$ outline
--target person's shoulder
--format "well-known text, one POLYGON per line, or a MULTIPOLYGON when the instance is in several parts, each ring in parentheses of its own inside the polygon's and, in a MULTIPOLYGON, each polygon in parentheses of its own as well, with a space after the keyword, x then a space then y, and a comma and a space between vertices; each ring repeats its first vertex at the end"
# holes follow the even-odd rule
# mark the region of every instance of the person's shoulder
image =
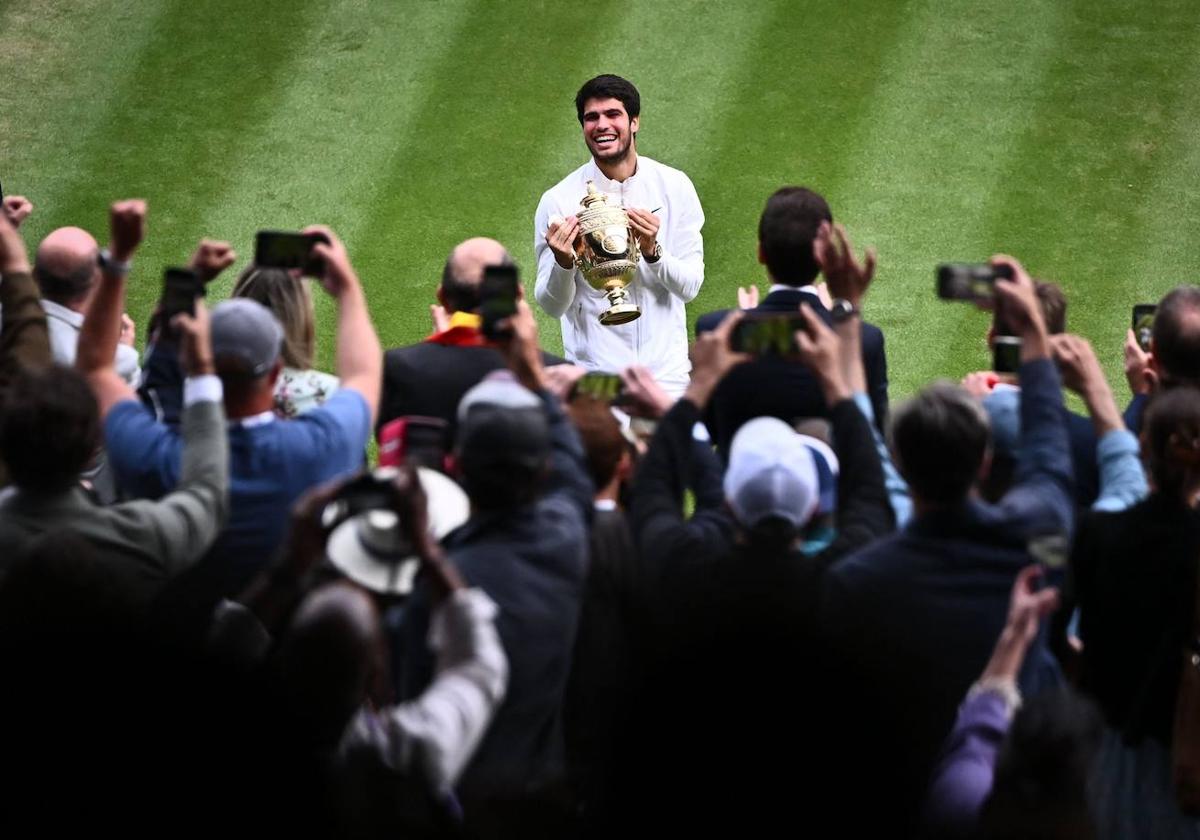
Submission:
POLYGON ((644 156, 639 156, 639 165, 645 164, 654 174, 658 178, 669 184, 678 187, 685 187, 695 193, 694 184, 688 175, 680 169, 644 156))
POLYGON ((884 578, 903 571, 903 532, 897 532, 882 537, 837 560, 829 569, 827 573, 828 578, 837 582, 845 588, 852 589, 876 579, 884 578))
POLYGON ((697 319, 694 333, 698 336, 704 333, 715 330, 720 324, 733 310, 729 309, 723 309, 701 314, 697 319))

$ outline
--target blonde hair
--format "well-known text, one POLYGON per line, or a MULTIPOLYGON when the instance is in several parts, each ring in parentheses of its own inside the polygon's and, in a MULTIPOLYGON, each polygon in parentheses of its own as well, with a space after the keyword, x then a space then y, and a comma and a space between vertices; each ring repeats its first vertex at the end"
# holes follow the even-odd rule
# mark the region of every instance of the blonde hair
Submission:
POLYGON ((249 266, 240 275, 230 296, 252 299, 269 309, 280 321, 284 335, 281 354, 285 366, 303 370, 312 369, 315 349, 315 313, 308 280, 293 276, 287 269, 249 266))

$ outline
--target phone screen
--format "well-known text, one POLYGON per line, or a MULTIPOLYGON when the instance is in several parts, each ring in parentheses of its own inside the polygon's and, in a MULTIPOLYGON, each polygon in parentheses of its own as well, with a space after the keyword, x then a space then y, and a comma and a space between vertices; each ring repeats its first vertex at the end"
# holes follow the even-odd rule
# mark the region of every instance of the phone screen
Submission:
POLYGON ((992 370, 998 373, 1015 373, 1019 371, 1021 360, 1021 352, 1022 344, 1021 339, 1005 335, 997 335, 994 340, 992 370))
POLYGON ((800 315, 790 314, 759 316, 746 316, 735 328, 731 336, 731 349, 737 352, 744 352, 759 356, 772 355, 781 357, 794 355, 799 351, 794 338, 797 330, 806 330, 807 324, 800 315))
POLYGON ((1133 306, 1132 315, 1132 327, 1139 345, 1143 351, 1149 352, 1157 306, 1156 304, 1142 304, 1133 306))
POLYGON ((947 300, 970 301, 985 301, 995 297, 994 285, 996 279, 1012 279, 1012 270, 1007 266, 994 266, 990 264, 946 263, 938 266, 936 270, 938 297, 947 300))
POLYGON ((306 276, 321 276, 324 272, 322 261, 311 256, 312 246, 318 242, 328 242, 327 236, 319 233, 306 234, 297 232, 263 230, 256 233, 255 265, 262 267, 272 267, 288 269, 301 269, 306 276))
POLYGON ((619 374, 593 371, 585 374, 577 382, 574 389, 575 395, 585 395, 611 404, 619 400, 622 394, 622 383, 619 374))
POLYGON ((204 295, 204 287, 198 275, 190 269, 182 268, 167 268, 164 273, 163 288, 161 300, 161 317, 163 325, 169 330, 171 318, 180 313, 195 314, 195 297, 204 295))
POLYGON ((500 321, 515 315, 518 295, 518 275, 516 266, 487 266, 485 270, 480 289, 480 312, 482 320, 481 329, 485 337, 494 339, 504 332, 497 326, 500 321))

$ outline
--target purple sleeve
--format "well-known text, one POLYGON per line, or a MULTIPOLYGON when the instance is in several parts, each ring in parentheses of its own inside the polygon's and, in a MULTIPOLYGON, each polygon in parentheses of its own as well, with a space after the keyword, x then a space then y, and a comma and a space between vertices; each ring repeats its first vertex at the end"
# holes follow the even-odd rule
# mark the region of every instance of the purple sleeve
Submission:
POLYGON ((960 707, 955 726, 945 744, 942 755, 934 771, 925 807, 925 822, 937 835, 958 836, 970 835, 984 803, 991 790, 996 759, 1010 724, 1006 701, 994 692, 984 691, 966 700, 960 707))

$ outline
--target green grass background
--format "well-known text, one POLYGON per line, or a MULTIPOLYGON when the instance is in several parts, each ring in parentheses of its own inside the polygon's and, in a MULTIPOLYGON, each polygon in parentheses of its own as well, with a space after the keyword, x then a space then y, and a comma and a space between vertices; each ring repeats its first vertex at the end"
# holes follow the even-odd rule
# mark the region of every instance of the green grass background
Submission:
MULTIPOLYGON (((1018 256, 1037 276, 1059 281, 1069 293, 1069 327, 1093 340, 1115 383, 1130 307, 1194 277, 1200 160, 1200 5, 1193 0, 1009 0, 1005 2, 850 0, 727 2, 640 0, 608 5, 561 2, 302 0, 0 0, 0 177, 6 192, 29 195, 38 209, 25 228, 31 244, 57 225, 78 224, 106 239, 106 207, 114 198, 140 196, 150 199, 150 233, 131 282, 129 310, 142 325, 157 295, 162 267, 183 262, 200 235, 231 240, 241 256, 214 293, 222 297, 251 254, 254 230, 327 222, 344 237, 365 284, 375 322, 385 346, 413 342, 429 331, 428 308, 447 250, 469 235, 492 235, 509 246, 533 286, 532 215, 542 192, 587 158, 571 100, 581 81, 602 71, 633 78, 644 95, 639 151, 689 173, 705 207, 706 282, 688 317, 733 304, 736 285, 766 281, 755 259, 755 227, 764 200, 779 185, 801 183, 822 191, 859 246, 877 246, 881 269, 866 312, 887 334, 894 397, 933 379, 984 367, 985 315, 933 298, 933 266, 944 259, 981 260, 998 250, 1018 256)), ((322 362, 331 366, 333 309, 319 300, 322 362)), ((557 325, 542 317, 543 344, 561 347, 557 325)))

